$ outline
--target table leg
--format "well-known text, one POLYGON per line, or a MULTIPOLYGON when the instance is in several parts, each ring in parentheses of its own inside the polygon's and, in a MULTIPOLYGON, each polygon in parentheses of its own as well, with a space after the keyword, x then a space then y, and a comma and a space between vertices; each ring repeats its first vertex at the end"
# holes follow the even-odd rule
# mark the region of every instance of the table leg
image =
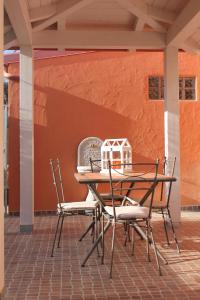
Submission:
POLYGON ((87 261, 95 249, 101 241, 103 234, 105 234, 109 228, 111 224, 110 220, 109 219, 106 225, 102 230, 102 231, 92 246, 82 263, 81 266, 84 267, 87 261))
POLYGON ((95 226, 95 220, 93 220, 89 225, 85 232, 83 233, 79 240, 80 241, 84 240, 83 239, 87 234, 90 230, 91 229, 95 226))

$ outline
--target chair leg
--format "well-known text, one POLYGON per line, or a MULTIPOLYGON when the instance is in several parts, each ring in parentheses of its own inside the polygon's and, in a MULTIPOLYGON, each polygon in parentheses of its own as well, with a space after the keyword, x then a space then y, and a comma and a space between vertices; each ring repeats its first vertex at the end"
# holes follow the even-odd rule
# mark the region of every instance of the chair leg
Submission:
POLYGON ((104 214, 102 214, 102 227, 101 225, 102 229, 102 251, 101 264, 104 264, 104 245, 105 247, 104 242, 104 214))
POLYGON ((95 239, 95 221, 96 223, 95 218, 95 214, 93 211, 93 222, 94 222, 91 232, 92 239, 92 243, 94 243, 95 239))
MULTIPOLYGON (((95 232, 95 241, 98 237, 99 233, 98 221, 98 217, 97 208, 95 211, 95 215, 94 219, 95 218, 94 222, 95 230, 94 228, 95 232)), ((100 256, 99 251, 99 247, 97 244, 97 254, 99 258, 100 256)))
POLYGON ((176 245, 178 253, 180 253, 180 249, 177 237, 175 231, 171 216, 171 214, 169 208, 167 208, 167 212, 169 217, 169 219, 173 233, 174 238, 176 245))
POLYGON ((130 241, 130 227, 128 222, 126 221, 124 224, 124 228, 125 236, 124 245, 126 248, 127 241, 131 242, 130 241))
POLYGON ((131 255, 134 256, 135 244, 135 229, 136 228, 132 227, 132 246, 131 255))
POLYGON ((146 240, 147 254, 148 259, 149 263, 151 260, 150 256, 150 252, 149 249, 150 251, 149 243, 150 245, 149 232, 149 225, 147 220, 146 223, 146 240))
POLYGON ((130 222, 128 225, 128 241, 131 242, 130 229, 130 222))
POLYGON ((63 226, 65 214, 63 212, 62 217, 60 229, 58 242, 57 247, 58 249, 60 247, 60 243, 61 237, 63 226))
POLYGON ((170 245, 168 234, 167 229, 166 221, 163 209, 161 207, 161 211, 163 219, 164 228, 167 242, 168 245, 170 245))
POLYGON ((148 227, 150 231, 151 237, 152 242, 155 255, 157 265, 160 277, 162 275, 161 270, 160 264, 157 251, 156 245, 154 240, 152 228, 150 224, 148 224, 148 227))
POLYGON ((128 223, 128 227, 127 234, 128 242, 131 242, 130 231, 130 223, 128 223))
POLYGON ((127 222, 125 222, 123 223, 124 231, 125 238, 124 242, 124 246, 126 246, 127 240, 127 222))
POLYGON ((112 272, 113 264, 114 252, 115 238, 115 234, 116 224, 115 222, 111 225, 113 225, 113 229, 112 240, 111 257, 110 272, 110 278, 112 278, 112 272))
POLYGON ((59 226, 61 215, 62 214, 59 214, 57 223, 56 228, 55 234, 54 237, 53 245, 52 246, 51 257, 53 257, 54 250, 55 246, 56 239, 59 226))

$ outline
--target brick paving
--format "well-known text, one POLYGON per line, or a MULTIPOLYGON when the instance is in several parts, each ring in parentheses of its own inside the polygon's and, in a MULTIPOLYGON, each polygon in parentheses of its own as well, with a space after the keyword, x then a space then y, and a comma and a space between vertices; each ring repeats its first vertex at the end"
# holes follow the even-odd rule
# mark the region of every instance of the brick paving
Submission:
POLYGON ((123 246, 124 235, 119 224, 116 245, 116 250, 114 260, 113 279, 109 279, 110 244, 110 231, 106 237, 106 251, 105 264, 101 266, 100 259, 95 251, 84 268, 81 267, 81 262, 91 243, 91 236, 89 235, 81 242, 77 241, 89 221, 87 217, 81 216, 69 217, 65 219, 61 248, 56 248, 54 258, 50 257, 53 235, 57 219, 57 216, 35 216, 34 232, 31 234, 19 233, 19 217, 6 217, 5 222, 5 285, 5 300, 45 300, 49 299, 56 300, 77 300, 82 299, 86 300, 123 299, 163 299, 200 300, 200 212, 182 212, 182 222, 177 231, 182 251, 178 254, 174 243, 167 247, 160 216, 156 216, 153 224, 155 237, 159 248, 168 260, 168 265, 162 265, 163 276, 158 275, 154 256, 152 251, 152 262, 147 262, 145 242, 138 239, 136 243, 135 256, 130 256, 130 245, 123 246))

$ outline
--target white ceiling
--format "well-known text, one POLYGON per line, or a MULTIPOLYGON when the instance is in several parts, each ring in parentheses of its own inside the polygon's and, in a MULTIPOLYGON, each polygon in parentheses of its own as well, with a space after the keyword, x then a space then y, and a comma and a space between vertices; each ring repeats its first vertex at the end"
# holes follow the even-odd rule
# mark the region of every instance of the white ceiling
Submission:
POLYGON ((13 47, 19 47, 23 45, 30 45, 34 48, 50 49, 126 49, 130 50, 145 49, 163 49, 167 46, 173 46, 190 52, 197 53, 200 51, 200 0, 14 0, 4 0, 5 12, 4 25, 4 33, 5 49, 9 49, 13 47))

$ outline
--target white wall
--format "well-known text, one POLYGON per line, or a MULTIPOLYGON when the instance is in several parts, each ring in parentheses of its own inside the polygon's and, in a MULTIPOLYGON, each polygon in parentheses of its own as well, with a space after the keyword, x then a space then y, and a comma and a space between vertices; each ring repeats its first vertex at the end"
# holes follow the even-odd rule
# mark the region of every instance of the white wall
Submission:
POLYGON ((4 191, 3 184, 3 103, 2 105, 3 99, 3 0, 0 0, 0 99, 1 103, 0 108, 0 167, 1 165, 0 172, 0 296, 2 292, 4 285, 4 216, 3 195, 3 189, 4 191))

